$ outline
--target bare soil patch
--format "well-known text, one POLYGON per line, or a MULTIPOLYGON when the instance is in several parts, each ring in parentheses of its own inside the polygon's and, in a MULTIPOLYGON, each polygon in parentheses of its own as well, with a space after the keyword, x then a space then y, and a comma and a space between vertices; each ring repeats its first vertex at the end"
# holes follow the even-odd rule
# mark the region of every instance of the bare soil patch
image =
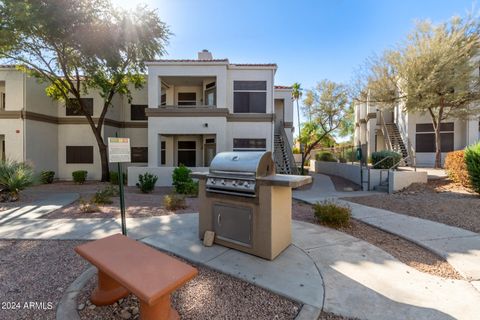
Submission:
POLYGON ((426 184, 414 184, 408 188, 394 194, 388 194, 362 197, 353 197, 346 200, 365 205, 434 221, 480 233, 480 196, 461 186, 448 179, 441 179, 437 180, 431 180, 426 184))
MULTIPOLYGON (((197 320, 208 319, 295 319, 302 305, 246 282, 201 266, 196 266, 199 271, 198 276, 172 294, 172 305, 179 313, 181 319, 193 319, 197 320)), ((115 319, 138 319, 139 303, 136 297, 131 295, 110 306, 94 307, 88 299, 96 284, 95 276, 88 283, 77 298, 78 305, 84 308, 79 313, 81 319, 89 320, 94 319, 100 319, 104 320, 115 319)))
MULTIPOLYGON (((392 234, 383 231, 351 218, 350 226, 338 229, 338 230, 370 243, 382 249, 400 261, 422 272, 427 273, 444 278, 455 279, 463 279, 459 273, 445 260, 432 252, 407 240, 392 234)), ((318 223, 314 215, 312 206, 299 201, 294 200, 292 215, 293 219, 314 223, 318 223)))
MULTIPOLYGON (((173 188, 169 187, 156 187, 152 193, 145 194, 135 187, 125 187, 126 217, 145 217, 166 215, 198 212, 198 198, 186 197, 187 208, 173 211, 166 209, 163 205, 163 196, 173 193, 173 188)), ((43 218, 116 218, 120 217, 120 211, 119 196, 111 198, 113 204, 99 205, 99 212, 85 213, 80 210, 80 200, 71 204, 42 217, 43 218)), ((49 185, 38 186, 39 190, 45 194, 52 192, 75 192, 79 193, 81 198, 87 201, 98 191, 102 190, 110 184, 107 183, 91 182, 81 185, 75 184, 71 182, 60 182, 49 185)))
POLYGON ((67 287, 87 268, 88 263, 76 254, 73 248, 84 241, 22 240, 0 240, 0 302, 6 305, 0 309, 0 319, 55 319, 57 305, 67 287))

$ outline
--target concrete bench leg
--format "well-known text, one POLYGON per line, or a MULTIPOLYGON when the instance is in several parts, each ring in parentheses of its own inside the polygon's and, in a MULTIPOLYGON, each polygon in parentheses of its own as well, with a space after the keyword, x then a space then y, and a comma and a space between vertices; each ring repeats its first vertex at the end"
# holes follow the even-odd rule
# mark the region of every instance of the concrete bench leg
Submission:
POLYGON ((112 304, 118 300, 125 297, 129 294, 129 291, 123 287, 117 282, 113 279, 100 270, 98 270, 98 281, 97 286, 93 292, 91 296, 91 302, 97 306, 108 305, 112 304))
POLYGON ((145 320, 176 320, 180 319, 177 311, 171 307, 170 295, 166 295, 161 298, 154 304, 150 305, 140 300, 140 319, 145 320))

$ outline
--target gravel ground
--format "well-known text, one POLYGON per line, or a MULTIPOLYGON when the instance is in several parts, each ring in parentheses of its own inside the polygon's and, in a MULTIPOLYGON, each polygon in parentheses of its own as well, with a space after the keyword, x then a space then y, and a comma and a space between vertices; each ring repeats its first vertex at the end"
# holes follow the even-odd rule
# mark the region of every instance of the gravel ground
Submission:
MULTIPOLYGON (((363 223, 355 219, 351 219, 350 226, 338 230, 372 244, 382 249, 396 258, 400 261, 422 272, 427 273, 444 278, 455 279, 463 279, 459 273, 445 260, 430 251, 423 248, 407 240, 363 223)), ((292 213, 293 219, 314 223, 318 223, 314 215, 313 210, 311 205, 294 200, 292 213)))
POLYGON ((87 267, 87 262, 81 258, 72 249, 83 241, 62 241, 40 240, 31 241, 5 240, 0 240, 0 319, 55 319, 55 315, 57 304, 66 289, 87 267))
MULTIPOLYGON (((186 198, 187 208, 174 211, 168 210, 163 206, 163 196, 173 193, 173 189, 169 187, 156 187, 152 193, 147 194, 141 193, 137 187, 125 187, 126 217, 144 217, 185 213, 198 212, 198 198, 186 198)), ((87 213, 81 212, 79 208, 80 203, 77 201, 71 204, 44 216, 41 218, 112 218, 120 216, 119 201, 119 197, 112 197, 113 204, 99 206, 100 212, 87 213)), ((92 182, 88 182, 82 185, 75 184, 71 182, 58 182, 53 184, 38 186, 28 191, 31 193, 42 193, 46 195, 53 192, 78 192, 81 198, 88 200, 98 191, 109 185, 108 183, 92 182)))
POLYGON ((13 208, 27 205, 33 201, 35 201, 39 199, 41 199, 41 195, 37 194, 33 194, 25 193, 22 192, 18 201, 12 202, 0 202, 0 212, 13 208))
MULTIPOLYGON (((300 310, 301 304, 294 302, 246 282, 237 279, 201 266, 197 266, 199 272, 198 276, 172 294, 172 304, 179 313, 181 319, 193 319, 197 320, 208 319, 294 319, 300 310)), ((131 295, 110 306, 96 307, 90 303, 89 296, 95 287, 96 277, 93 277, 77 298, 79 309, 80 318, 85 320, 138 319, 139 304, 137 298, 131 295)))
POLYGON ((409 215, 434 221, 480 233, 480 197, 459 185, 453 183, 447 179, 432 180, 426 184, 415 184, 404 190, 393 194, 389 194, 361 197, 348 198, 346 200, 373 207, 380 208, 403 214, 409 215))

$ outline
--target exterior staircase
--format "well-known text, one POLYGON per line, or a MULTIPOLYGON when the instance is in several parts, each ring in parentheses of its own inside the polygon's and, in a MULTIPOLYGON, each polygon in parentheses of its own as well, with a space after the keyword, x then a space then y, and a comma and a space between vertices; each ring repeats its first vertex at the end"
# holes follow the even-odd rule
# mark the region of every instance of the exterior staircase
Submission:
POLYGON ((401 154, 403 159, 405 159, 405 165, 408 166, 412 164, 410 159, 408 158, 409 154, 406 146, 402 138, 397 125, 396 123, 385 123, 385 125, 388 135, 388 137, 390 140, 392 150, 401 154))
POLYGON ((287 138, 285 134, 281 135, 282 131, 274 134, 274 160, 276 167, 276 172, 280 174, 297 174, 297 169, 290 146, 289 146, 287 138))

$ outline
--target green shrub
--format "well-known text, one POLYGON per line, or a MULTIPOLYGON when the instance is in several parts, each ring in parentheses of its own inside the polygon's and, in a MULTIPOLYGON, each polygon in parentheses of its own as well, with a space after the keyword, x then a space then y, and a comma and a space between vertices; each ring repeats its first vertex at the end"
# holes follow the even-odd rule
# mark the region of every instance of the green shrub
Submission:
POLYGON ((338 159, 340 163, 347 163, 347 159, 343 157, 339 157, 338 159))
POLYGON ((392 151, 386 150, 385 150, 377 152, 373 152, 371 156, 371 161, 374 165, 373 169, 387 169, 392 168, 395 164, 397 168, 398 167, 398 163, 401 159, 401 155, 399 153, 392 151), (377 163, 386 158, 389 158, 379 163, 377 163))
POLYGON ((110 197, 114 197, 119 196, 119 187, 114 185, 107 185, 102 191, 103 193, 110 197))
POLYGON ((86 180, 88 173, 87 171, 83 170, 80 170, 72 172, 73 181, 76 183, 81 184, 83 184, 86 180))
POLYGON ((169 210, 173 210, 182 209, 187 207, 184 195, 175 194, 172 194, 164 196, 163 203, 166 209, 169 210))
POLYGON ((480 193, 480 142, 476 144, 468 147, 467 147, 465 151, 465 160, 468 173, 471 186, 475 192, 480 193))
POLYGON ((14 201, 18 200, 18 196, 20 191, 33 184, 34 180, 34 171, 32 167, 28 164, 10 160, 0 161, 0 192, 8 193, 9 195, 10 201, 14 201))
POLYGON ((42 171, 40 174, 40 181, 44 184, 49 184, 53 183, 54 179, 55 173, 54 171, 42 171))
POLYGON ((294 154, 301 154, 300 149, 299 147, 293 147, 292 152, 294 154))
POLYGON ((348 226, 350 220, 351 214, 351 209, 348 207, 339 205, 334 202, 329 200, 324 200, 326 201, 318 202, 313 205, 314 213, 319 222, 328 226, 336 228, 348 226))
POLYGON ((194 194, 192 195, 198 194, 198 183, 194 182, 190 175, 191 170, 183 165, 178 166, 180 167, 175 168, 172 174, 172 179, 174 188, 176 193, 181 194, 194 194))
POLYGON ((467 188, 471 187, 469 175, 465 158, 465 150, 460 150, 447 153, 445 158, 445 162, 444 167, 450 179, 457 183, 458 183, 467 188))
POLYGON ((148 193, 154 190, 155 186, 156 181, 157 183, 158 178, 157 176, 147 172, 142 175, 139 175, 139 182, 135 185, 144 193, 148 193))
MULTIPOLYGON (((110 173, 109 180, 111 184, 115 185, 119 185, 119 181, 118 172, 113 171, 111 172, 110 173)), ((127 177, 126 173, 122 173, 123 180, 123 184, 126 185, 127 183, 127 177)))
POLYGON ((108 204, 112 204, 113 202, 110 197, 114 197, 119 195, 119 192, 118 187, 114 186, 108 186, 103 189, 99 191, 96 192, 92 198, 91 201, 92 204, 101 205, 108 204))
POLYGON ((315 157, 316 160, 319 161, 333 162, 337 162, 337 160, 333 154, 334 153, 332 153, 328 151, 322 151, 318 153, 317 153, 315 157))

